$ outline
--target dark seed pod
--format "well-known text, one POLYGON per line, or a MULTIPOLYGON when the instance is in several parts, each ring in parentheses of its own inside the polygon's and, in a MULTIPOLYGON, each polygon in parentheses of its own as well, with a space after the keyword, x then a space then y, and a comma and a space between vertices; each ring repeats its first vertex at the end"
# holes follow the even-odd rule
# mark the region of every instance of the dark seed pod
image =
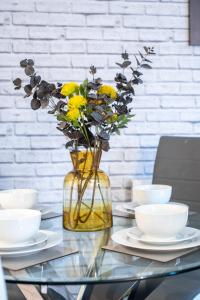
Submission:
POLYGON ((100 78, 96 78, 95 81, 95 83, 100 85, 101 83, 102 85, 102 79, 100 78))
POLYGON ((56 86, 53 84, 48 84, 47 89, 47 91, 51 93, 52 91, 56 89, 56 86))
POLYGON ((89 72, 91 73, 89 74, 94 74, 92 75, 96 74, 97 70, 96 71, 96 67, 93 66, 95 65, 91 65, 90 68, 89 72))
POLYGON ((24 68, 28 65, 27 59, 23 59, 25 60, 20 61, 20 65, 23 69, 24 68))
POLYGON ((49 99, 46 97, 47 98, 43 98, 40 102, 41 102, 41 106, 42 108, 46 108, 47 107, 49 103, 49 99))
POLYGON ((101 139, 105 140, 109 140, 110 136, 109 135, 106 131, 102 130, 98 135, 101 139))
POLYGON ((41 103, 40 100, 36 99, 32 99, 31 104, 31 108, 34 110, 36 110, 40 108, 41 107, 41 103))
POLYGON ((46 88, 48 88, 46 87, 50 84, 49 83, 43 80, 40 82, 40 86, 46 88))
POLYGON ((33 75, 32 77, 31 75, 30 83, 33 89, 38 83, 39 85, 41 78, 38 74, 38 76, 33 75))
POLYGON ((27 64, 31 66, 34 66, 34 61, 32 59, 28 59, 27 64))
POLYGON ((44 88, 40 86, 38 90, 37 91, 37 96, 39 99, 43 99, 46 95, 47 94, 44 88))
POLYGON ((107 152, 108 152, 110 148, 108 140, 104 140, 101 142, 102 148, 103 150, 107 152))
POLYGON ((38 76, 34 76, 35 80, 35 83, 38 84, 39 84, 41 80, 41 76, 37 75, 38 76))
POLYGON ((32 88, 30 84, 28 84, 24 86, 24 90, 27 96, 30 96, 32 92, 32 88))
POLYGON ((21 86, 22 80, 19 78, 15 78, 17 79, 13 80, 13 83, 15 86, 20 88, 21 86))
POLYGON ((33 75, 35 71, 33 67, 29 65, 28 64, 25 68, 25 70, 24 70, 26 75, 29 76, 33 75))
POLYGON ((128 60, 129 59, 129 55, 125 50, 125 52, 121 54, 121 56, 124 60, 128 60))

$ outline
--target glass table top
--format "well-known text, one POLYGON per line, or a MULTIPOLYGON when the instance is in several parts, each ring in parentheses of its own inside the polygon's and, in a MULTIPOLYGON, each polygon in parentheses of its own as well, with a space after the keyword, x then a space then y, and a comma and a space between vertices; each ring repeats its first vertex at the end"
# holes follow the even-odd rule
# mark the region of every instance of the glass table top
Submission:
MULTIPOLYGON (((109 283, 131 281, 142 279, 172 275, 200 268, 200 249, 194 252, 175 260, 165 263, 109 251, 100 248, 107 244, 112 233, 124 228, 135 226, 135 220, 129 218, 117 217, 113 218, 114 224, 112 229, 95 232, 72 232, 62 229, 62 217, 42 221, 42 229, 52 229, 63 233, 63 245, 78 248, 79 252, 54 260, 18 271, 10 272, 4 269, 5 278, 7 282, 19 283, 46 284, 59 285, 66 284, 109 283)), ((193 214, 189 220, 189 226, 200 228, 200 214, 193 214)))

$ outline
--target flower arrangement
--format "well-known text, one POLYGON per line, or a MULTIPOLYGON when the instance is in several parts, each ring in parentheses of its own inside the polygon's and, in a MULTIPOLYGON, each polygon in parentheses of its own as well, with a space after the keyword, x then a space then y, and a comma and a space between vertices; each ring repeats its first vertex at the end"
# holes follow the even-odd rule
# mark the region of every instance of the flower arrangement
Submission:
MULTIPOLYGON (((112 134, 119 134, 121 129, 125 128, 133 115, 128 105, 133 101, 135 95, 134 86, 142 83, 141 74, 141 68, 151 69, 151 62, 148 57, 154 53, 154 49, 150 47, 144 47, 144 51, 135 56, 136 66, 133 67, 127 52, 121 54, 122 62, 116 63, 122 71, 116 74, 114 79, 115 83, 115 87, 103 83, 101 78, 96 77, 97 69, 93 66, 89 67, 92 80, 85 79, 82 83, 70 82, 53 84, 41 79, 41 76, 36 73, 34 67, 34 63, 32 59, 25 59, 20 62, 20 66, 24 69, 25 74, 29 77, 30 82, 23 87, 25 92, 25 97, 32 97, 31 103, 31 107, 34 111, 40 108, 50 107, 48 113, 55 115, 58 121, 58 128, 68 139, 66 146, 70 151, 72 161, 74 169, 65 176, 64 185, 63 227, 67 229, 78 231, 93 231, 108 228, 112 226, 112 208, 110 192, 110 183, 109 178, 99 167, 102 150, 109 151, 109 139, 112 134), (126 75, 130 73, 130 78, 126 75)), ((22 79, 16 78, 13 82, 16 90, 22 88, 22 79)))
MULTIPOLYGON (((101 148, 107 152, 109 149, 109 143, 110 135, 115 133, 119 134, 121 129, 126 127, 131 118, 134 116, 128 106, 133 100, 135 95, 134 86, 142 83, 141 74, 140 69, 144 68, 151 69, 151 62, 147 56, 154 54, 154 49, 151 47, 144 47, 144 54, 139 52, 138 56, 135 56, 136 62, 136 67, 133 67, 130 60, 127 52, 121 53, 122 62, 116 64, 121 68, 122 72, 117 73, 114 79, 115 83, 115 87, 109 85, 103 84, 101 78, 95 77, 97 71, 94 66, 89 67, 92 78, 91 82, 87 79, 80 84, 73 82, 53 84, 41 79, 41 76, 36 73, 34 67, 34 61, 31 59, 25 59, 20 62, 20 66, 24 69, 25 74, 29 77, 30 83, 24 86, 25 97, 32 97, 31 103, 31 107, 34 111, 40 108, 50 107, 49 113, 55 115, 58 121, 58 128, 68 139, 66 147, 78 146, 93 147, 97 141, 101 143, 101 148), (126 69, 131 70, 131 78, 128 79, 125 73, 126 69)), ((22 79, 16 78, 13 82, 16 90, 22 88, 22 79)))

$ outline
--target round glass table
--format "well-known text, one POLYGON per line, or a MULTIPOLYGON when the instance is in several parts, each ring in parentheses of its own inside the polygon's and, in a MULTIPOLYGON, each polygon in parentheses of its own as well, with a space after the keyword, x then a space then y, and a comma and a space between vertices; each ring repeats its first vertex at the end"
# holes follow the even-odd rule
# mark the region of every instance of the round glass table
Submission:
MULTIPOLYGON (((14 271, 4 270, 5 278, 8 283, 24 283, 44 285, 58 285, 95 284, 129 282, 151 278, 159 278, 193 270, 200 268, 200 249, 181 258, 165 263, 114 252, 103 250, 101 247, 107 244, 112 233, 124 228, 135 226, 135 220, 123 217, 113 217, 114 224, 113 229, 95 232, 73 232, 62 229, 62 217, 42 221, 42 229, 49 229, 62 232, 63 236, 63 245, 69 247, 76 248, 78 252, 67 256, 34 266, 27 268, 22 271, 14 271)), ((189 216, 189 226, 200 228, 200 215, 195 213, 189 216)))

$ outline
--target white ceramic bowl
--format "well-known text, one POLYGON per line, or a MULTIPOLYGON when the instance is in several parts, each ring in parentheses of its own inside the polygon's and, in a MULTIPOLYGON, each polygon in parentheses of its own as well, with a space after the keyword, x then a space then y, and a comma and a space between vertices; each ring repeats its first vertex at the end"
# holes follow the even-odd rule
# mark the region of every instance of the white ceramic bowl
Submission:
POLYGON ((38 231, 40 226, 41 218, 41 212, 36 210, 28 209, 4 209, 0 210, 0 240, 4 242, 13 243, 17 243, 24 242, 33 237, 38 231))
POLYGON ((186 225, 188 217, 188 206, 181 204, 151 204, 139 206, 135 208, 135 213, 136 223, 138 227, 148 238, 161 239, 166 239, 174 237, 178 233, 182 231, 186 225))
POLYGON ((148 185, 140 185, 133 187, 132 192, 132 200, 140 205, 147 204, 152 204, 157 203, 161 204, 166 203, 170 200, 172 191, 172 187, 167 185, 150 184, 148 185))
POLYGON ((22 209, 28 209, 32 208, 36 205, 37 201, 37 191, 33 189, 11 189, 13 190, 8 190, 0 191, 0 206, 1 208, 10 209, 17 209, 15 208, 22 209))

